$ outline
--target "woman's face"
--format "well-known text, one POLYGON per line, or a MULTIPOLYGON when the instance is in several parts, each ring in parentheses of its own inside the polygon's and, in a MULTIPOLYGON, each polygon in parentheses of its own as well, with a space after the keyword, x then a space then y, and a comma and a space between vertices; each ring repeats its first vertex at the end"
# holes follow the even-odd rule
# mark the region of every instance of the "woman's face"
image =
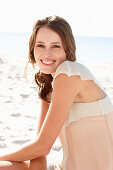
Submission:
POLYGON ((59 34, 52 30, 47 27, 43 27, 39 29, 36 36, 36 40, 34 48, 34 56, 35 60, 42 72, 46 74, 50 74, 54 77, 55 72, 58 66, 65 60, 66 60, 66 54, 63 47, 61 38, 60 38, 59 34))

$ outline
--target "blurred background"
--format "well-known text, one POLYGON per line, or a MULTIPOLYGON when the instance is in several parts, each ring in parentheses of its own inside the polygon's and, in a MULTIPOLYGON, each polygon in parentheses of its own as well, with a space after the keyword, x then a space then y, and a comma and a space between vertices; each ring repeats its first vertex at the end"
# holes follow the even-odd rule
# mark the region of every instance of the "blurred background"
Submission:
MULTIPOLYGON (((72 28, 73 33, 75 38, 77 49, 77 61, 82 63, 89 67, 89 68, 95 76, 111 99, 113 102, 113 20, 113 9, 112 11, 113 4, 112 0, 70 0, 71 1, 59 0, 55 1, 51 0, 44 1, 44 0, 39 1, 37 0, 3 0, 5 1, 0 0, 0 148, 2 152, 7 150, 11 150, 15 148, 20 146, 25 143, 32 140, 36 135, 36 130, 37 124, 38 114, 40 110, 40 102, 38 96, 38 89, 33 80, 34 73, 31 65, 28 65, 28 69, 27 72, 28 76, 28 80, 24 78, 24 69, 28 59, 28 47, 30 35, 34 24, 37 20, 47 16, 53 15, 57 15, 62 17, 68 21, 72 28)), ((52 149, 48 159, 53 159, 56 157, 55 154, 57 154, 57 160, 61 158, 61 147, 58 139, 57 139, 52 149)))

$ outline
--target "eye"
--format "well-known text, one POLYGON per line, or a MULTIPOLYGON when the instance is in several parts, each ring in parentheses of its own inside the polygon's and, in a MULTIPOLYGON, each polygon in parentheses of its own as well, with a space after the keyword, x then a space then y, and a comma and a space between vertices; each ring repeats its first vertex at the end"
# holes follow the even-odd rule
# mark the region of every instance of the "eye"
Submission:
POLYGON ((60 45, 53 45, 53 48, 60 48, 60 45))
POLYGON ((36 47, 44 48, 43 47, 45 46, 41 44, 37 44, 36 47))

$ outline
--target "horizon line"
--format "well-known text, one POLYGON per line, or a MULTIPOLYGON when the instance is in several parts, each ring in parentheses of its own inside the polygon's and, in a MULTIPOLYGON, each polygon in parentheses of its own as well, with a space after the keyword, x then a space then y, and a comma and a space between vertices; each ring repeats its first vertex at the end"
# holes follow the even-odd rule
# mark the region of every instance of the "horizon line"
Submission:
MULTIPOLYGON (((88 34, 90 35, 86 34, 75 34, 77 35, 74 34, 75 37, 89 37, 90 39, 90 37, 94 38, 92 37, 97 38, 95 37, 100 38, 113 38, 113 35, 109 36, 105 35, 95 35, 91 34, 93 35, 88 34)), ((0 34, 3 34, 1 33, 6 34, 4 33, 13 34, 26 34, 31 35, 31 32, 27 32, 23 31, 24 32, 20 31, 21 32, 17 31, 0 31, 0 34)))

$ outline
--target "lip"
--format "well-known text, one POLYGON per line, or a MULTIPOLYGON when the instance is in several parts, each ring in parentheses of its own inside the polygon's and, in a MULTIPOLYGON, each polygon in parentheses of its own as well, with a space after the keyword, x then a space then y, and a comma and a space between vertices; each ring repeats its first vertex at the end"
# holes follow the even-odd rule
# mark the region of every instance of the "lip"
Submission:
POLYGON ((53 65, 56 61, 56 60, 44 59, 42 60, 44 61, 40 60, 42 64, 48 66, 53 65), (42 61, 52 62, 53 60, 53 63, 49 64, 42 63, 44 62, 42 61))

